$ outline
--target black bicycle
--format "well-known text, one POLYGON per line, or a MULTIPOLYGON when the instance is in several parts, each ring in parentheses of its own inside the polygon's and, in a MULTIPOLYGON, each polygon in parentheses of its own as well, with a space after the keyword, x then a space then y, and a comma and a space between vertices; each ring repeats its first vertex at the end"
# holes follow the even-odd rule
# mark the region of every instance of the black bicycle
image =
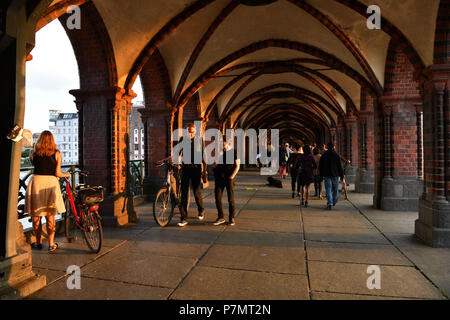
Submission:
POLYGON ((159 167, 165 166, 167 169, 167 177, 166 182, 164 187, 159 190, 157 194, 153 203, 153 215, 156 222, 159 226, 164 227, 168 225, 173 217, 175 208, 180 205, 181 194, 180 179, 180 169, 169 160, 163 160, 156 163, 159 167))

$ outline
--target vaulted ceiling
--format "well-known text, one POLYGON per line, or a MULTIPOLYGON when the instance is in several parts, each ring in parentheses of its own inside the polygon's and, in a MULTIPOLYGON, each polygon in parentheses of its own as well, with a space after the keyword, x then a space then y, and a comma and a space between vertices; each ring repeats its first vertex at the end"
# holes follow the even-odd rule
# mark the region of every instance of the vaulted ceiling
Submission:
MULTIPOLYGON (((117 66, 118 86, 130 88, 145 62, 158 49, 167 67, 175 107, 183 107, 194 94, 198 93, 202 116, 208 116, 216 108, 221 121, 231 121, 231 125, 244 127, 259 124, 258 115, 265 115, 269 119, 283 110, 276 122, 263 122, 283 128, 291 127, 294 118, 309 130, 319 123, 324 126, 335 125, 339 117, 351 112, 357 113, 360 108, 361 87, 367 87, 374 93, 382 93, 387 53, 391 38, 406 43, 412 49, 411 60, 424 67, 432 65, 436 18, 440 0, 220 0, 92 0, 101 16, 111 39, 117 66), (375 4, 381 7, 382 30, 368 30, 367 25, 367 6, 375 4)), ((72 2, 65 0, 56 0, 51 5, 72 2)), ((87 1, 71 1, 79 4, 87 1)))

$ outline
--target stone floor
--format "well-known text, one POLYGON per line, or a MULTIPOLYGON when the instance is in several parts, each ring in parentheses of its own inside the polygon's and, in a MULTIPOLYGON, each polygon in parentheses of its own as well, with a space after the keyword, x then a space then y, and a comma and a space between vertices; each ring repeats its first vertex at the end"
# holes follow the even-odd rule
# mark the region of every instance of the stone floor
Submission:
POLYGON ((61 237, 57 239, 62 248, 51 255, 45 250, 33 253, 34 270, 47 276, 48 286, 33 295, 28 299, 73 299, 78 300, 115 299, 250 300, 367 299, 447 299, 450 295, 450 249, 435 249, 426 246, 413 238, 415 212, 389 212, 374 210, 371 206, 372 196, 350 192, 349 201, 341 200, 332 212, 324 210, 325 201, 312 197, 309 208, 300 208, 298 199, 291 199, 289 178, 284 181, 284 190, 265 186, 265 178, 253 172, 243 172, 237 177, 236 192, 237 217, 235 226, 224 225, 216 227, 211 224, 216 218, 213 190, 204 190, 206 217, 203 222, 196 219, 195 204, 191 206, 189 224, 184 228, 177 227, 178 215, 167 228, 160 228, 153 220, 151 204, 145 204, 137 208, 140 220, 137 224, 122 228, 106 228, 104 246, 99 255, 88 254, 82 241, 70 244, 61 237), (81 290, 69 290, 66 285, 67 277, 66 270, 69 265, 81 266, 81 290), (367 289, 370 265, 380 266, 381 274, 381 289, 367 289))

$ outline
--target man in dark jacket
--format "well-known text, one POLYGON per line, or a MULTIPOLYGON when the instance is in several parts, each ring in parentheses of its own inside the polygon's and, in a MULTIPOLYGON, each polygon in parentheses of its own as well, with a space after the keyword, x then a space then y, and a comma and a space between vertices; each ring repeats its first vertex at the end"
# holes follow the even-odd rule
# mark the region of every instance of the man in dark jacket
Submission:
POLYGON ((327 201, 327 209, 331 210, 333 205, 334 207, 338 201, 339 194, 338 193, 339 182, 339 178, 344 179, 344 173, 341 162, 340 156, 336 153, 334 144, 331 141, 327 146, 327 150, 322 156, 319 163, 319 168, 320 174, 325 180, 325 185, 327 201))

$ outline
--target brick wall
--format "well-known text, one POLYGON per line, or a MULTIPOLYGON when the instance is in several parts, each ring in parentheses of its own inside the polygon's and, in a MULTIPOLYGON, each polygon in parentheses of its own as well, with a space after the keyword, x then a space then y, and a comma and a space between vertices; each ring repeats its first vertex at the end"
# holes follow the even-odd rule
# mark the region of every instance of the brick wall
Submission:
POLYGON ((398 49, 393 49, 389 51, 386 69, 386 76, 384 102, 384 106, 391 108, 391 126, 390 131, 391 159, 391 176, 417 176, 418 160, 418 131, 416 111, 422 104, 418 82, 414 80, 414 74, 415 70, 405 53, 398 49))
POLYGON ((145 109, 141 109, 142 120, 144 124, 146 141, 145 142, 145 172, 152 177, 163 177, 165 174, 165 169, 155 167, 154 162, 170 156, 171 136, 173 121, 171 113, 171 93, 170 82, 164 60, 157 50, 149 61, 144 66, 140 74, 145 102, 145 109))

